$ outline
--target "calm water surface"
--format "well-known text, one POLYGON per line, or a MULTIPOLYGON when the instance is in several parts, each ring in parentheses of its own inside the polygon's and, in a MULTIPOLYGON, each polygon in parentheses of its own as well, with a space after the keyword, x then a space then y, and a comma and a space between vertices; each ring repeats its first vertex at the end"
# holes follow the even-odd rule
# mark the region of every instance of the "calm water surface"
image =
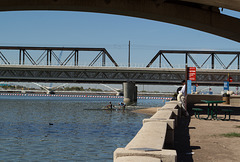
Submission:
MULTIPOLYGON (((113 161, 113 151, 119 147, 125 147, 128 142, 133 138, 142 126, 142 119, 150 117, 146 115, 133 113, 127 110, 125 111, 120 110, 116 111, 90 110, 83 109, 100 109, 106 105, 110 101, 115 105, 123 100, 122 99, 90 98, 49 97, 6 96, 0 96, 0 161, 105 161, 113 161)), ((142 100, 138 99, 138 106, 127 108, 132 109, 155 106, 162 106, 164 102, 161 100, 142 100)))

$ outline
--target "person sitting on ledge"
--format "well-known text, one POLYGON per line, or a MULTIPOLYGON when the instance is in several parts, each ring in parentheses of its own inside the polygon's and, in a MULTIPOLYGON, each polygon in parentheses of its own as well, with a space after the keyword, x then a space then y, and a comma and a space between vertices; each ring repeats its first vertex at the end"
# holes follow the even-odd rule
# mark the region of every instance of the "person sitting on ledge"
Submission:
POLYGON ((185 102, 185 93, 186 89, 185 80, 182 81, 183 86, 179 92, 178 96, 177 97, 177 101, 180 101, 182 105, 183 109, 185 113, 185 116, 189 116, 189 114, 186 109, 185 102))

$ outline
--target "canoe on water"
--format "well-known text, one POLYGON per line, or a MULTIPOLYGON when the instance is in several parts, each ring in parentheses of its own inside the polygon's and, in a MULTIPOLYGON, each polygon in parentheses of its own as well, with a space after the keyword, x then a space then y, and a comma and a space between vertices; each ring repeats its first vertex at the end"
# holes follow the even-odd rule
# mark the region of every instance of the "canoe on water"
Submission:
POLYGON ((104 110, 112 111, 119 110, 117 109, 111 109, 107 108, 103 108, 101 109, 83 109, 86 110, 97 110, 101 111, 104 110))
POLYGON ((100 110, 98 111, 104 110, 112 111, 116 110, 114 111, 121 110, 127 110, 122 108, 123 107, 118 106, 114 106, 112 109, 105 107, 96 109, 92 108, 88 109, 83 109, 86 110, 100 110))

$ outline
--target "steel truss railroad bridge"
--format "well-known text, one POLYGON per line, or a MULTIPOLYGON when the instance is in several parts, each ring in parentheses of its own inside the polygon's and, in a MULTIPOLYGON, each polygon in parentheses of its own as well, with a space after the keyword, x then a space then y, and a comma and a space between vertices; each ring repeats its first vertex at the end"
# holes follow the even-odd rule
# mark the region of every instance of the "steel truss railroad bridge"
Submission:
POLYGON ((167 57, 176 56, 184 56, 185 60, 184 64, 197 67, 197 81, 195 83, 202 85, 223 85, 223 81, 226 81, 230 75, 234 81, 229 84, 238 86, 240 83, 239 63, 240 65, 240 52, 234 51, 192 51, 160 50, 149 63, 146 67, 141 68, 125 67, 119 67, 115 60, 112 57, 105 48, 71 48, 49 47, 2 47, 0 49, 0 59, 2 64, 0 66, 0 79, 3 81, 36 82, 57 82, 80 83, 103 83, 120 84, 124 82, 133 82, 136 84, 166 84, 164 85, 179 84, 185 77, 185 69, 183 68, 178 69, 174 67, 175 63, 170 61, 167 57), (87 67, 83 67, 79 66, 79 52, 86 51, 90 52, 95 51, 99 52, 97 55, 87 67), (8 59, 9 51, 17 53, 18 57, 18 64, 13 65, 8 59), (69 52, 68 56, 62 60, 55 54, 55 51, 62 51, 69 52), (197 55, 206 55, 206 60, 203 60, 202 64, 198 63, 194 57, 197 55), (159 67, 157 68, 150 67, 159 56, 159 67), (102 57, 102 63, 100 68, 93 65, 102 57), (111 67, 106 67, 106 57, 112 62, 113 66, 111 67), (221 60, 221 56, 230 58, 230 62, 227 64, 223 62, 226 60, 221 60), (164 61, 169 65, 169 68, 163 68, 162 65, 164 61), (210 63, 211 69, 204 69, 204 65, 210 63), (215 69, 216 63, 220 64, 223 69, 215 69), (70 61, 74 62, 74 66, 67 66, 70 61), (229 69, 236 63, 236 69, 229 69), (52 65, 53 60, 59 64, 57 65, 52 65), (39 55, 33 57, 31 53, 33 51, 34 55, 39 55), (40 64, 45 61, 45 65, 40 64))

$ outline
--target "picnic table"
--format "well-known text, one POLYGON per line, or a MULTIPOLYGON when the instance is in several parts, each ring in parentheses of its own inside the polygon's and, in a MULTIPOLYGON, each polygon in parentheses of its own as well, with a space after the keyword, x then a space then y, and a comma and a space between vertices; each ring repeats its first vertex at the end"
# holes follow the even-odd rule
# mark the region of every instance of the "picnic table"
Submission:
POLYGON ((217 100, 219 101, 204 100, 200 100, 203 102, 208 104, 208 108, 207 113, 208 114, 207 118, 204 119, 208 119, 210 116, 210 120, 214 119, 215 121, 217 118, 217 108, 219 103, 222 103, 227 101, 217 100))

